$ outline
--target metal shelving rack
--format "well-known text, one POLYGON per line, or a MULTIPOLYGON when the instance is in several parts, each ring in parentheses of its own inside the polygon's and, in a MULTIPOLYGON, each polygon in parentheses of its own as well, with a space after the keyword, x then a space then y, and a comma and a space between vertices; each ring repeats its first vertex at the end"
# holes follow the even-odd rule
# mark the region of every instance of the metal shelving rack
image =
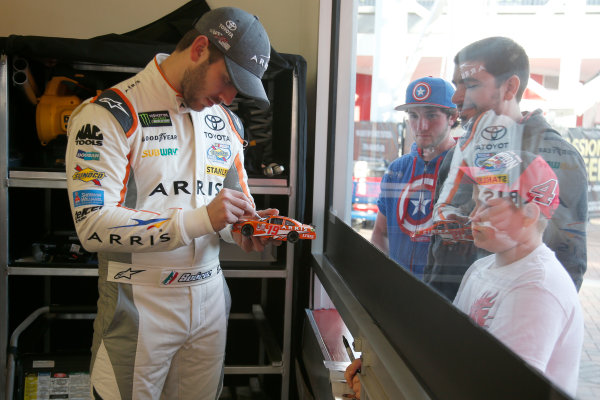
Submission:
MULTIPOLYGON (((0 148, 0 174, 2 181, 0 187, 0 267, 1 274, 0 285, 0 400, 5 398, 6 394, 8 327, 8 276, 17 276, 94 277, 99 275, 96 267, 50 267, 42 265, 23 266, 10 264, 9 255, 9 217, 8 212, 9 188, 66 189, 66 174, 61 172, 9 170, 8 163, 8 73, 7 56, 0 53, 0 148)), ((282 347, 280 347, 272 331, 261 304, 253 304, 251 313, 231 313, 230 319, 254 321, 261 340, 260 345, 267 357, 268 362, 261 361, 261 365, 225 365, 225 374, 237 374, 256 375, 281 374, 281 399, 286 400, 289 396, 291 337, 291 326, 293 278, 294 246, 287 243, 284 268, 247 268, 239 269, 231 268, 223 269, 225 277, 236 278, 285 279, 285 285, 282 347)), ((289 171, 289 179, 249 179, 251 194, 280 195, 288 197, 288 216, 294 218, 296 199, 297 153, 298 131, 297 123, 298 91, 297 74, 294 70, 292 83, 291 136, 289 171)), ((253 260, 252 265, 260 264, 260 260, 253 260)), ((243 262, 238 260, 232 264, 243 262)))

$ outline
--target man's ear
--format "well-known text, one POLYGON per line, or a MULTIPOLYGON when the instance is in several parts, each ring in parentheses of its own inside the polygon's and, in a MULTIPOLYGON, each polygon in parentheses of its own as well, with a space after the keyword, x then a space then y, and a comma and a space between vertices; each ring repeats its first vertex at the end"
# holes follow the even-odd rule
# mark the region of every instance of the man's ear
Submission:
POLYGON ((541 212, 539 207, 535 204, 530 202, 526 204, 522 207, 523 214, 525 218, 524 217, 523 223, 526 228, 538 221, 541 212))
POLYGON ((504 98, 506 100, 511 100, 515 98, 520 86, 520 80, 517 75, 512 75, 511 77, 507 79, 508 80, 504 82, 505 89, 504 98))
POLYGON ((195 63, 199 61, 202 57, 204 53, 208 54, 208 44, 209 42, 207 37, 203 35, 199 35, 193 42, 190 47, 190 59, 195 63))

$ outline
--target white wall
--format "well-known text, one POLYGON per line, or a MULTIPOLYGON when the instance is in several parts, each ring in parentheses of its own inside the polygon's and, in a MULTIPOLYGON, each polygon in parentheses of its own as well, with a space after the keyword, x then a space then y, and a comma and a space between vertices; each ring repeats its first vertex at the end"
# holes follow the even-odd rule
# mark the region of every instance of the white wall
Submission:
MULTIPOLYGON (((145 25, 154 21, 187 3, 187 0, 100 0, 0 0, 0 36, 17 35, 28 35, 79 38, 89 38, 110 33, 124 33, 145 25)), ((319 0, 206 0, 210 7, 233 6, 241 8, 259 17, 269 35, 273 48, 282 53, 298 54, 303 56, 308 63, 307 80, 307 89, 309 108, 309 121, 314 117, 314 96, 316 81, 319 0)))

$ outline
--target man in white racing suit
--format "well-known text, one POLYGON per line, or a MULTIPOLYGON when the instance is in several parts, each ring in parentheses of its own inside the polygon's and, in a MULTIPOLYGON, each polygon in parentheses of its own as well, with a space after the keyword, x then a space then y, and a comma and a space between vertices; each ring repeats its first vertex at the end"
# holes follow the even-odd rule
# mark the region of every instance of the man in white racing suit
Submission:
MULTIPOLYGON (((99 300, 92 347, 91 379, 94 398, 111 399, 217 399, 221 390, 227 319, 230 305, 230 297, 219 263, 219 238, 239 244, 245 251, 264 250, 265 241, 231 234, 231 225, 241 217, 257 216, 248 187, 243 157, 243 127, 239 119, 220 103, 230 104, 238 92, 253 99, 263 108, 270 104, 260 81, 269 62, 270 44, 266 32, 256 17, 236 8, 223 7, 205 13, 181 40, 171 55, 159 54, 138 74, 87 100, 74 112, 69 121, 66 163, 69 198, 78 236, 87 251, 99 252, 99 300)), ((263 210, 258 215, 274 214, 278 210, 263 210)))

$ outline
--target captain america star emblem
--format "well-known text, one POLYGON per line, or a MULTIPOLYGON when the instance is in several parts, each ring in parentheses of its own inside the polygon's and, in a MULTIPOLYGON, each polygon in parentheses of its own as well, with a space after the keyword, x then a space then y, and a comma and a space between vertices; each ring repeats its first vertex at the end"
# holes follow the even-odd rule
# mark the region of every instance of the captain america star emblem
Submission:
POLYGON ((432 201, 435 190, 435 178, 430 175, 422 175, 412 179, 409 183, 406 184, 398 200, 396 216, 398 225, 403 232, 411 237, 412 241, 420 241, 429 240, 429 237, 416 236, 412 235, 417 231, 421 231, 428 228, 432 225, 432 215, 431 211, 433 206, 432 201))
POLYGON ((430 97, 431 93, 431 89, 430 85, 424 82, 422 82, 418 84, 413 88, 413 92, 412 94, 414 99, 418 101, 423 101, 430 97))

